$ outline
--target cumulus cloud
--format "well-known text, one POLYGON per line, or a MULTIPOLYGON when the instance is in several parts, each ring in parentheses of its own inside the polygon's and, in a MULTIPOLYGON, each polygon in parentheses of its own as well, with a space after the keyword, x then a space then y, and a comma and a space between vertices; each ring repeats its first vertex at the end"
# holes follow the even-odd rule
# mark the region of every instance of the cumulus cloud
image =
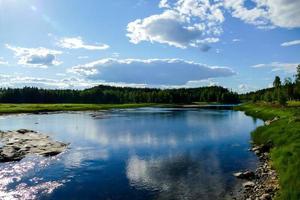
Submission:
POLYGON ((109 48, 109 45, 105 44, 95 44, 97 45, 85 44, 81 37, 66 37, 61 39, 57 42, 57 45, 63 48, 72 49, 80 49, 95 50, 104 50, 109 48))
POLYGON ((260 28, 273 28, 277 27, 288 28, 295 28, 300 27, 300 0, 224 0, 224 5, 225 9, 229 10, 232 16, 238 18, 247 23, 255 25, 260 28), (245 5, 251 3, 255 5, 251 8, 250 8, 245 5))
POLYGON ((49 66, 58 65, 62 63, 56 59, 56 55, 62 54, 62 52, 60 51, 47 49, 42 47, 36 48, 27 48, 12 46, 6 43, 6 47, 11 50, 14 51, 15 56, 19 59, 17 64, 34 67, 46 68, 49 66))
POLYGON ((284 71, 290 73, 294 73, 296 72, 296 68, 300 62, 298 63, 287 63, 275 62, 271 62, 273 63, 263 64, 258 64, 251 66, 254 68, 262 68, 267 67, 272 68, 272 71, 284 71))
MULTIPOLYGON (((219 38, 223 31, 222 26, 225 19, 224 13, 229 13, 231 16, 239 19, 246 23, 255 25, 259 28, 270 29, 278 27, 285 28, 295 28, 300 27, 300 0, 211 0, 161 0, 158 6, 163 10, 161 13, 155 14, 142 19, 137 19, 131 22, 127 26, 127 35, 132 43, 137 44, 143 41, 162 43, 181 48, 209 46, 207 44, 218 42, 219 38)), ((201 48, 206 51, 210 48, 201 48)))
MULTIPOLYGON (((172 3, 165 0, 162 0, 158 6, 165 10, 160 14, 150 16, 143 19, 138 19, 128 24, 127 29, 127 35, 132 43, 136 44, 145 41, 156 42, 181 48, 194 47, 201 47, 210 43, 214 43, 219 41, 218 37, 222 32, 220 25, 224 20, 224 17, 220 8, 221 4, 219 3, 212 4, 207 0, 180 0, 172 3)), ((209 48, 203 48, 204 52, 209 48)))
POLYGON ((108 58, 85 64, 72 67, 69 71, 83 76, 91 80, 102 80, 108 82, 116 82, 141 84, 152 85, 181 85, 194 80, 202 80, 210 78, 233 76, 235 73, 233 70, 227 67, 213 66, 177 59, 149 59, 145 60, 135 59, 122 59, 108 58))
POLYGON ((290 41, 282 43, 281 46, 285 47, 297 45, 300 45, 300 40, 292 40, 294 41, 290 41))

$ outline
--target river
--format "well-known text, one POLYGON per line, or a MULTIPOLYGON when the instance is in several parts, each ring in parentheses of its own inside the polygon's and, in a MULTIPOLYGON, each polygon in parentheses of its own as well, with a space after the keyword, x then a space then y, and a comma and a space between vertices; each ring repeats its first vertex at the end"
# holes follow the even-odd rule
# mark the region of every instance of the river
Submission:
POLYGON ((112 110, 100 113, 90 112, 74 112, 64 113, 16 115, 0 116, 0 130, 15 130, 23 128, 35 130, 44 133, 57 140, 70 143, 69 150, 57 156, 48 158, 33 156, 27 157, 20 162, 0 163, 0 199, 75 199, 132 200, 139 199, 143 200, 152 199, 231 199, 231 195, 241 188, 241 182, 231 175, 235 172, 247 169, 255 169, 258 161, 255 155, 248 151, 251 131, 263 123, 259 120, 256 120, 238 111, 191 108, 182 109, 162 108, 139 108, 135 109, 112 110))

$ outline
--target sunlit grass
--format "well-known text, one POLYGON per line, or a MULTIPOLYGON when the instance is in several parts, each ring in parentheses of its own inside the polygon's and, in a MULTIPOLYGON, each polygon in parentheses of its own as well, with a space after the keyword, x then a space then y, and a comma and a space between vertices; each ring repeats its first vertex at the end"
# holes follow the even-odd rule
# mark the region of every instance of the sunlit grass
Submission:
POLYGON ((75 111, 94 110, 102 110, 118 108, 133 108, 140 107, 153 106, 157 104, 147 104, 143 103, 145 104, 0 104, 0 114, 21 113, 28 113, 43 112, 64 111, 75 111))
POLYGON ((281 118, 267 126, 258 127, 252 134, 253 141, 257 144, 264 144, 270 142, 272 142, 274 146, 271 151, 271 160, 273 165, 278 172, 279 176, 279 181, 281 189, 277 199, 284 200, 300 200, 300 106, 300 101, 296 102, 289 102, 287 107, 281 107, 264 103, 251 104, 249 103, 238 107, 237 109, 245 111, 249 115, 266 120, 272 119, 276 116, 281 118))

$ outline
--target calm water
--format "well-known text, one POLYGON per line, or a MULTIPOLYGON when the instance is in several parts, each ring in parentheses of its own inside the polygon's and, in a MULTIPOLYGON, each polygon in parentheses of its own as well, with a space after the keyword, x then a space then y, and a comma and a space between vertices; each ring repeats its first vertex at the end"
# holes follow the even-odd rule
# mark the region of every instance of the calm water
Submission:
POLYGON ((249 147, 250 131, 262 123, 244 115, 240 112, 226 110, 187 109, 183 110, 177 109, 142 108, 134 109, 107 111, 103 117, 96 119, 91 116, 92 112, 65 113, 42 115, 16 115, 0 117, 0 130, 13 130, 24 128, 36 130, 48 134, 54 139, 71 143, 70 148, 64 153, 52 158, 45 158, 34 156, 28 157, 19 162, 0 164, 0 199, 98 199, 109 200, 120 199, 125 200, 144 199, 230 199, 230 193, 239 189, 241 183, 232 176, 233 172, 245 169, 252 169, 256 166, 257 160, 255 156, 247 150, 249 147))

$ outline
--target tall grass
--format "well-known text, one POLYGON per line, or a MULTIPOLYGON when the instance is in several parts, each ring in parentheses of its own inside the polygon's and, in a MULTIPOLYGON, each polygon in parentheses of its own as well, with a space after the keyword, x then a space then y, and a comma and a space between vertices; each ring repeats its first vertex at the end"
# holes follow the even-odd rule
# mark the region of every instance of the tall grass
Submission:
POLYGON ((269 105, 264 103, 250 104, 250 103, 239 106, 237 109, 245 111, 246 114, 265 120, 273 119, 276 115, 281 118, 267 126, 258 127, 252 134, 253 141, 257 144, 265 144, 271 142, 273 143, 273 147, 270 152, 272 165, 277 171, 279 175, 280 190, 277 199, 284 200, 300 200, 300 111, 299 102, 289 102, 288 107, 281 107, 273 105, 269 105))

